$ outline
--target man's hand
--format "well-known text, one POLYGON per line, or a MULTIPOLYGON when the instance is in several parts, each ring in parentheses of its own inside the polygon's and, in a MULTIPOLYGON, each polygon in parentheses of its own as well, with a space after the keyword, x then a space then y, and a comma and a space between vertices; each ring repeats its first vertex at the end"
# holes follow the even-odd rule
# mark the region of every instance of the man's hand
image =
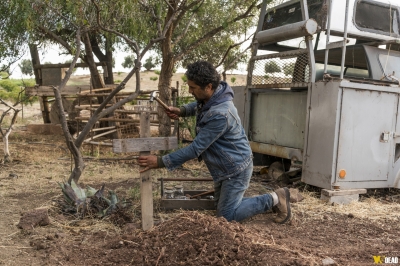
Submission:
POLYGON ((158 168, 157 158, 158 157, 154 155, 150 155, 148 156, 139 156, 138 158, 138 162, 141 167, 146 167, 141 169, 140 168, 139 172, 142 173, 153 168, 158 168))
POLYGON ((169 110, 165 109, 166 114, 172 119, 177 120, 179 119, 180 109, 176 107, 172 106, 171 107, 170 105, 169 110))

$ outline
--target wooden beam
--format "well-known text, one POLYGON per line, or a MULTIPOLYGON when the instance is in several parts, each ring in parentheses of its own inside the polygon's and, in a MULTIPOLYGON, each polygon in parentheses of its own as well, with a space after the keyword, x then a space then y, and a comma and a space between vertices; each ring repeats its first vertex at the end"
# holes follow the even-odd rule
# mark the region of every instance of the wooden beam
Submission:
MULTIPOLYGON (((65 63, 61 64, 34 64, 34 69, 40 69, 57 68, 68 68, 70 67, 70 63, 65 63)), ((85 63, 77 63, 76 62, 75 67, 82 67, 84 68, 89 66, 85 63)), ((98 62, 97 61, 96 66, 106 66, 106 62, 98 62)))
POLYGON ((165 150, 169 150, 173 149, 178 148, 178 144, 177 137, 152 137, 148 138, 141 138, 119 139, 113 139, 113 152, 115 153, 138 152, 142 151, 165 150))
MULTIPOLYGON (((100 121, 104 121, 119 122, 136 123, 140 122, 140 119, 132 119, 114 118, 101 118, 97 120, 100 121)), ((76 117, 75 120, 87 121, 91 118, 89 117, 76 117)), ((151 120, 151 123, 159 123, 159 121, 157 120, 151 120)))
MULTIPOLYGON (((54 92, 52 86, 35 86, 33 87, 26 87, 25 90, 25 94, 29 96, 41 96, 54 97, 54 92)), ((63 90, 60 92, 62 96, 75 95, 76 95, 81 92, 88 91, 90 94, 90 85, 82 85, 72 86, 66 85, 63 90)), ((105 86, 110 88, 108 89, 112 89, 116 87, 117 86, 113 84, 111 85, 107 85, 105 86)), ((58 86, 54 86, 57 87, 58 89, 58 86)))
POLYGON ((84 140, 84 142, 89 142, 93 140, 94 139, 107 135, 113 133, 117 131, 117 129, 112 129, 112 130, 99 134, 98 134, 94 136, 89 137, 88 139, 84 140))
MULTIPOLYGON (((140 173, 141 183, 141 203, 142 225, 142 229, 147 231, 151 229, 154 225, 153 214, 153 195, 151 175, 151 170, 145 171, 147 172, 140 173)), ((142 112, 140 122, 140 138, 150 138, 150 116, 149 112, 142 112)), ((140 156, 150 155, 150 151, 141 151, 140 156)), ((140 167, 140 169, 144 169, 146 167, 140 167)))

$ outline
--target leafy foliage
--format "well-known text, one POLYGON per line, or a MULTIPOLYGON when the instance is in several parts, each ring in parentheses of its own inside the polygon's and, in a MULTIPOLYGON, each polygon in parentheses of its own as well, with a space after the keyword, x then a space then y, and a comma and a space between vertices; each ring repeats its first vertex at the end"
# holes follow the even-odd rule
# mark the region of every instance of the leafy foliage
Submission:
POLYGON ((32 79, 27 80, 23 81, 10 79, 5 79, 7 80, 0 80, 0 98, 4 100, 11 100, 15 102, 21 99, 21 102, 26 103, 24 104, 28 103, 32 104, 33 102, 37 101, 37 97, 28 97, 24 94, 26 93, 20 93, 22 92, 24 87, 29 86, 34 86, 36 82, 32 79))
POLYGON ((285 65, 282 70, 283 70, 283 72, 286 76, 290 76, 293 75, 295 64, 296 63, 292 63, 285 65))
POLYGON ((155 67, 156 66, 154 62, 153 62, 154 60, 152 56, 151 56, 146 59, 144 64, 143 65, 147 71, 148 71, 155 67))
POLYGON ((135 59, 133 55, 129 55, 125 57, 124 56, 124 60, 122 64, 121 65, 125 68, 132 68, 134 65, 134 61, 135 59))
POLYGON ((127 205, 125 200, 119 201, 115 191, 108 191, 108 197, 106 197, 104 192, 105 184, 98 190, 88 186, 84 189, 77 185, 73 179, 70 184, 66 183, 59 183, 64 197, 64 201, 61 205, 64 212, 72 213, 77 214, 82 217, 95 213, 97 217, 102 218, 111 214, 115 211, 119 209, 125 208, 127 205))
POLYGON ((265 63, 265 72, 266 74, 270 73, 274 73, 281 72, 281 69, 275 61, 269 61, 265 63))
POLYGON ((2 1, 0 5, 0 62, 2 62, 2 66, 0 68, 0 72, 7 72, 6 70, 10 65, 18 60, 25 52, 24 48, 26 43, 28 39, 28 35, 26 29, 26 7, 29 6, 28 1, 2 1))
POLYGON ((21 70, 22 74, 29 75, 29 76, 33 75, 33 68, 31 60, 27 59, 23 59, 25 60, 22 60, 20 64, 18 64, 21 70))
POLYGON ((151 79, 149 80, 155 81, 159 78, 157 76, 153 76, 149 78, 151 79))
POLYGON ((182 75, 184 76, 181 76, 182 81, 186 84, 188 80, 186 75, 182 75))
MULTIPOLYGON (((186 131, 186 129, 189 133, 191 138, 193 139, 196 137, 196 133, 195 129, 196 125, 196 118, 195 116, 192 116, 188 117, 181 117, 179 121, 180 132, 181 131, 186 131)), ((181 96, 180 94, 178 98, 177 96, 177 104, 178 106, 182 106, 189 103, 194 101, 194 97, 192 96, 186 96, 187 92, 183 90, 184 86, 182 86, 181 96)), ((178 133, 183 136, 186 134, 183 132, 178 133)), ((184 140, 184 137, 180 138, 184 140)))

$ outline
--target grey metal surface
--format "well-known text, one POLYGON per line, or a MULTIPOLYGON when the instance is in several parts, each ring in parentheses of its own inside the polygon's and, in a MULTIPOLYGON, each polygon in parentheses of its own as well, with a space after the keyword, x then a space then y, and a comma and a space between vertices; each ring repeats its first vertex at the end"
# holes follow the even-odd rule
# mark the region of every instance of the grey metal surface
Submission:
POLYGON ((308 19, 295 23, 289 24, 279 27, 267 30, 261 31, 256 34, 256 38, 259 44, 267 44, 279 42, 284 40, 297 38, 305 36, 311 36, 317 32, 318 26, 317 22, 313 19, 308 19))
POLYGON ((246 87, 244 86, 232 86, 233 92, 234 90, 234 95, 233 102, 235 106, 237 109, 239 117, 243 126, 244 121, 245 105, 245 91, 246 87))
POLYGON ((299 149, 303 149, 304 141, 304 135, 306 111, 307 93, 306 89, 302 91, 282 90, 263 90, 263 92, 252 92, 251 113, 249 135, 250 140, 257 142, 267 143, 277 145, 299 149))
POLYGON ((273 145, 271 144, 258 142, 250 141, 250 145, 253 152, 274 156, 281 158, 289 159, 295 161, 302 161, 303 159, 303 154, 301 149, 297 149, 278 145, 273 145))
POLYGON ((332 181, 332 171, 336 161, 335 141, 337 134, 336 130, 337 122, 337 110, 340 110, 341 97, 339 87, 340 82, 317 82, 311 86, 310 108, 308 136, 307 142, 308 144, 304 153, 306 158, 306 162, 303 166, 302 180, 308 184, 324 188, 331 189, 332 181))
MULTIPOLYGON (((215 201, 212 199, 206 199, 205 196, 204 196, 199 199, 170 199, 162 198, 160 202, 160 208, 167 210, 179 209, 186 210, 215 210, 215 201)), ((183 195, 197 195, 207 191, 193 191, 189 190, 189 191, 185 190, 183 195)))
MULTIPOLYGON (((306 34, 305 39, 306 46, 308 50, 308 55, 309 75, 309 82, 315 82, 315 76, 316 78, 315 71, 315 59, 313 49, 314 51, 312 39, 312 35, 307 35, 306 34)), ((302 16, 303 20, 308 20, 310 19, 309 14, 309 12, 307 0, 302 0, 301 2, 301 6, 302 16)))
POLYGON ((389 168, 391 165, 393 140, 392 136, 387 142, 380 141, 381 134, 384 132, 393 132, 395 126, 398 96, 396 94, 379 92, 378 91, 356 90, 349 88, 344 88, 343 93, 338 148, 336 173, 343 169, 348 173, 344 179, 337 178, 335 182, 364 181, 372 180, 375 181, 388 179, 389 168))

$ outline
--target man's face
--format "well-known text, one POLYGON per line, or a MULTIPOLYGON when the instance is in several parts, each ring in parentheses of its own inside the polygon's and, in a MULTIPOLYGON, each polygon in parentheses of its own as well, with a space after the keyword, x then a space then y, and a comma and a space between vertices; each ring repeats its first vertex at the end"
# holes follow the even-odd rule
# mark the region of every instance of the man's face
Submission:
POLYGON ((203 89, 193 81, 189 80, 188 79, 189 93, 190 93, 194 96, 197 101, 202 101, 205 103, 210 99, 213 94, 214 90, 212 90, 212 85, 211 83, 209 84, 203 89))

